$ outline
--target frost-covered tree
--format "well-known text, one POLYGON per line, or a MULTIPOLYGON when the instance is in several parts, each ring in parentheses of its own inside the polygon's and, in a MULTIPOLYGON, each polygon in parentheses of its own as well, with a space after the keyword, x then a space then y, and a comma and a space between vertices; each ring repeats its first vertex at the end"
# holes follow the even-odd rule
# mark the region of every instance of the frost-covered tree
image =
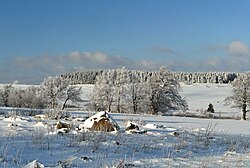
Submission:
POLYGON ((12 84, 5 84, 1 90, 0 91, 0 102, 1 106, 7 107, 10 106, 9 101, 10 99, 9 98, 11 93, 14 88, 13 88, 12 84))
POLYGON ((80 96, 81 92, 81 87, 76 86, 74 85, 70 85, 70 84, 69 80, 65 79, 66 78, 55 76, 57 77, 50 77, 44 80, 41 85, 41 94, 46 101, 47 105, 47 108, 53 108, 51 109, 58 108, 59 108, 60 104, 59 102, 63 103, 62 104, 61 108, 63 109, 65 108, 68 101, 70 100, 74 103, 77 103, 82 101, 80 96))
POLYGON ((165 67, 161 67, 158 73, 156 73, 149 77, 148 83, 148 87, 149 95, 148 95, 151 108, 152 114, 156 114, 159 112, 165 112, 171 110, 183 110, 183 111, 187 110, 187 104, 185 100, 179 95, 179 90, 180 92, 181 88, 179 84, 175 79, 170 71, 168 71, 165 67))
POLYGON ((47 108, 51 108, 53 109, 58 107, 58 101, 62 99, 67 91, 67 89, 69 85, 68 81, 64 79, 61 77, 49 77, 42 82, 41 87, 41 93, 43 97, 44 98, 45 98, 47 104, 47 108))
POLYGON ((45 99, 43 99, 40 93, 40 88, 38 87, 30 86, 32 87, 22 88, 24 89, 18 88, 13 88, 10 94, 9 98, 9 102, 12 107, 29 108, 44 108, 45 106, 45 99))
POLYGON ((150 77, 149 76, 147 84, 148 96, 148 101, 146 102, 150 103, 146 105, 150 106, 151 112, 153 114, 157 114, 158 111, 160 111, 161 101, 161 100, 163 97, 163 92, 162 87, 160 82, 159 77, 158 75, 154 75, 150 77))
POLYGON ((73 104, 74 103, 78 103, 82 101, 81 96, 80 98, 81 94, 81 87, 78 87, 74 85, 69 85, 67 88, 67 89, 61 98, 63 101, 62 110, 64 110, 68 101, 71 100, 73 104))
POLYGON ((250 106, 250 73, 248 73, 239 77, 234 81, 232 83, 233 88, 232 93, 233 94, 225 99, 227 105, 228 104, 233 104, 232 108, 233 107, 241 108, 242 112, 242 119, 245 120, 246 120, 246 113, 250 110, 246 110, 248 109, 246 108, 250 106))
POLYGON ((229 83, 239 76, 243 74, 239 73, 223 72, 173 72, 175 78, 179 81, 185 82, 188 83, 229 83))
POLYGON ((144 83, 135 83, 129 84, 127 88, 128 88, 127 91, 128 92, 125 97, 127 98, 127 106, 132 108, 131 109, 132 113, 136 114, 140 113, 144 113, 148 110, 145 104, 147 104, 148 99, 147 98, 147 85, 144 81, 144 83))
POLYGON ((110 71, 100 74, 102 75, 97 76, 97 80, 91 97, 91 105, 93 109, 94 110, 98 111, 102 111, 105 110, 110 112, 111 111, 111 107, 113 103, 114 99, 115 92, 114 85, 115 71, 111 70, 110 71))
POLYGON ((146 105, 145 106, 147 99, 147 83, 145 82, 140 82, 140 76, 135 72, 137 71, 132 71, 126 70, 127 73, 123 78, 122 91, 120 92, 121 106, 121 112, 134 113, 134 114, 145 113, 150 110, 148 108, 146 105))
POLYGON ((42 109, 46 107, 46 100, 42 97, 41 92, 41 88, 39 87, 29 86, 31 87, 26 88, 23 93, 23 101, 25 106, 23 107, 30 108, 35 108, 42 109))
POLYGON ((19 88, 15 88, 13 87, 10 92, 9 94, 8 101, 9 106, 13 107, 17 107, 21 108, 22 107, 24 102, 23 100, 24 90, 19 88))

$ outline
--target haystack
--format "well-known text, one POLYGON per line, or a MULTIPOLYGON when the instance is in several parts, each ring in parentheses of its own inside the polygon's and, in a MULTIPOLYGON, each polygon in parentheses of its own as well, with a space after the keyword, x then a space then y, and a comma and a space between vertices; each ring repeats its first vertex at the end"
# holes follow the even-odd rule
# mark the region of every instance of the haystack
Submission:
POLYGON ((87 119, 83 124, 84 129, 90 131, 97 131, 108 132, 119 131, 120 127, 119 126, 114 120, 107 112, 103 111, 104 112, 100 112, 87 119))

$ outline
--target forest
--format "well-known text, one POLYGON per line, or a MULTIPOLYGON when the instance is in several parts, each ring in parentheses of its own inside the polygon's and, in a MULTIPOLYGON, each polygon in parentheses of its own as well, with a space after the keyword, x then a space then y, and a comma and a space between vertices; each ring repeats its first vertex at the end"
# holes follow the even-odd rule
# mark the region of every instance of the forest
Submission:
MULTIPOLYGON (((181 82, 192 83, 229 83, 233 81, 236 78, 245 73, 227 72, 171 72, 175 78, 176 79, 181 82)), ((73 84, 95 84, 97 76, 110 70, 87 70, 83 71, 69 72, 61 75, 59 75, 66 79, 70 80, 73 84)), ((147 77, 148 76, 157 71, 129 70, 130 71, 137 74, 139 77, 140 75, 140 81, 146 81, 147 77)))

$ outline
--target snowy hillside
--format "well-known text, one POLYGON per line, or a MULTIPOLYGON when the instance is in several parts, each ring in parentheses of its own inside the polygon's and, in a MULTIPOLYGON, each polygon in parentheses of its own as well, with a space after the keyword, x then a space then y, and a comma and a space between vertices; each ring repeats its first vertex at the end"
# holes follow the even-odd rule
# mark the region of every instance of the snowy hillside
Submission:
POLYGON ((241 115, 240 110, 240 109, 231 108, 230 106, 226 106, 224 101, 226 97, 230 96, 231 95, 232 87, 230 84, 203 84, 199 83, 187 85, 188 84, 181 83, 182 90, 183 91, 179 93, 187 100, 189 107, 189 112, 196 113, 200 113, 204 111, 208 108, 209 103, 212 103, 214 107, 215 111, 215 115, 228 116, 236 117, 241 115))

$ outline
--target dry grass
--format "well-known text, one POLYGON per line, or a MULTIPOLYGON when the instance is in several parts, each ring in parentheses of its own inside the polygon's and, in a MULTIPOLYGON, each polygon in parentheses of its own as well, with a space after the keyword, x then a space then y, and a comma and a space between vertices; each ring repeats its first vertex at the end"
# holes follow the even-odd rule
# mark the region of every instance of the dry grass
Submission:
POLYGON ((94 123, 92 127, 93 128, 88 129, 91 131, 95 131, 110 132, 115 131, 115 130, 112 124, 108 120, 103 118, 104 119, 102 119, 97 122, 98 121, 94 121, 94 123))

